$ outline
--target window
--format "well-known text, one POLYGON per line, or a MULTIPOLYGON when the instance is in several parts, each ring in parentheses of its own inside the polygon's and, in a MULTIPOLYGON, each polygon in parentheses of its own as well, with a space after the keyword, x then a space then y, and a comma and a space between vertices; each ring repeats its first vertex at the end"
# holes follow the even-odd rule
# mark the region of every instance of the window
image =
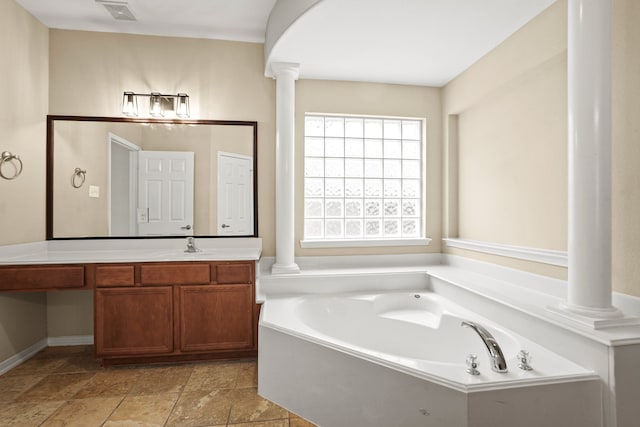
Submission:
POLYGON ((304 244, 319 241, 406 241, 410 239, 424 239, 423 221, 422 160, 422 119, 342 116, 307 114, 305 118, 304 171, 304 244))

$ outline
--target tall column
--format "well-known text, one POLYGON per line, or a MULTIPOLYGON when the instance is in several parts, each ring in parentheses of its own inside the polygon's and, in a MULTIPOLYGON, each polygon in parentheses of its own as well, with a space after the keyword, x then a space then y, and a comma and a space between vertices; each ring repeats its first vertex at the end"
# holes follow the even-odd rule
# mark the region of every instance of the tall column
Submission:
POLYGON ((294 171, 295 113, 295 83, 299 75, 299 64, 287 63, 271 63, 272 74, 276 80, 276 223, 276 257, 272 270, 272 274, 284 274, 299 273, 299 268, 295 261, 294 216, 294 171))
POLYGON ((568 103, 569 147, 569 199, 568 284, 569 288, 566 309, 577 314, 593 318, 609 318, 623 316, 612 304, 611 264, 611 0, 569 0, 568 19, 568 103))

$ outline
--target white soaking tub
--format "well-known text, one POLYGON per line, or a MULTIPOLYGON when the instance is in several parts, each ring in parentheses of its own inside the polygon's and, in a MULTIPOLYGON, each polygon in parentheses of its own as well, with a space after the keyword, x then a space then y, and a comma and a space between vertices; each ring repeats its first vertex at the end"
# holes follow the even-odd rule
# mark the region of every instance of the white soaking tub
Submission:
POLYGON ((447 426, 456 427, 497 425, 504 426, 601 426, 601 383, 596 375, 499 325, 437 294, 420 289, 414 292, 407 291, 287 296, 267 299, 262 309, 259 336, 259 390, 260 394, 324 427, 355 426, 447 426), (463 320, 480 325, 490 332, 501 347, 508 366, 508 373, 498 373, 491 370, 488 352, 480 336, 474 330, 460 326, 463 320), (517 353, 524 349, 533 357, 532 370, 523 370, 518 367, 517 353), (469 375, 465 361, 470 353, 478 356, 480 375, 469 375))

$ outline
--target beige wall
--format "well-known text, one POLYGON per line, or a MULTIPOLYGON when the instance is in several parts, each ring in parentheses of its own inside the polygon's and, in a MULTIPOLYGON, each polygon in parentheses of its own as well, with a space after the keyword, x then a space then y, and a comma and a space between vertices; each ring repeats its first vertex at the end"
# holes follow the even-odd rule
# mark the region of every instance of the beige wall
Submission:
MULTIPOLYGON (((48 30, 12 0, 0 2, 0 91, 3 100, 0 104, 0 152, 9 151, 20 156, 24 164, 24 170, 20 177, 11 181, 0 179, 0 217, 0 244, 11 244, 44 240, 45 214, 45 142, 48 87, 48 30)), ((10 168, 5 165, 3 171, 11 172, 10 168)))
MULTIPOLYGON (((0 91, 3 100, 0 104, 0 152, 9 151, 20 156, 25 166, 21 176, 11 182, 0 178, 0 245, 38 241, 44 239, 45 219, 45 134, 48 93, 48 30, 12 0, 0 1, 0 91)), ((46 337, 46 298, 44 294, 5 294, 0 295, 0 362, 46 337)))
POLYGON ((47 307, 46 320, 47 321, 46 328, 48 337, 63 337, 93 335, 93 292, 84 290, 68 290, 70 291, 50 292, 46 293, 46 303, 47 307))
POLYGON ((46 293, 5 293, 0 298, 0 362, 1 362, 39 342, 39 341, 47 338, 47 308, 46 293))
POLYGON ((295 228, 296 256, 363 254, 412 253, 440 252, 441 228, 441 119, 440 89, 427 87, 335 81, 301 80, 296 83, 296 91, 295 196, 295 228), (298 242, 303 239, 304 195, 304 114, 309 112, 322 113, 412 117, 426 119, 426 147, 425 151, 427 184, 425 189, 426 203, 426 235, 433 239, 431 246, 325 249, 301 249, 298 242))
POLYGON ((640 296, 640 233, 640 139, 640 27, 640 3, 636 0, 613 0, 613 31, 612 136, 612 235, 613 239, 612 250, 613 259, 612 264, 614 289, 626 293, 640 296))
MULTIPOLYGON (((443 91, 444 156, 446 232, 448 236, 514 245, 556 250, 567 250, 567 60, 567 1, 559 0, 446 86, 443 91)), ((640 50, 640 3, 633 0, 613 0, 613 212, 613 285, 615 290, 640 296, 640 264, 636 261, 640 256, 640 197, 637 190, 640 186, 640 120, 640 59, 637 54, 640 50)), ((446 249, 448 252, 561 278, 566 278, 566 269, 462 250, 446 249)))

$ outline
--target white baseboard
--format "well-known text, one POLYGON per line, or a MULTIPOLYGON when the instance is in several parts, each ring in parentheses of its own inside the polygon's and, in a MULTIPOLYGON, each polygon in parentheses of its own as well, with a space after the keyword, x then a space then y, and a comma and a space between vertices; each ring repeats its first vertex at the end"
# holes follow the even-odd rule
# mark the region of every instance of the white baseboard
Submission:
POLYGON ((48 338, 44 338, 31 346, 1 362, 0 363, 0 375, 1 375, 19 365, 32 357, 40 351, 48 346, 48 338))
POLYGON ((94 343, 94 339, 93 335, 81 335, 77 336, 69 336, 53 337, 49 337, 47 341, 48 346, 64 346, 87 345, 91 345, 94 343))

